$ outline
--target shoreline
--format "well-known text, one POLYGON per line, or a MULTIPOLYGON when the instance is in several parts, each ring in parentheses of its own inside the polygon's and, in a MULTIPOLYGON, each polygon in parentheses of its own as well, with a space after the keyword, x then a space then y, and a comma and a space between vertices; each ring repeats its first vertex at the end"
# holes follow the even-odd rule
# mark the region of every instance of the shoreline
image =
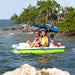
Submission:
MULTIPOLYGON (((36 30, 40 30, 42 29, 32 26, 30 26, 26 24, 22 25, 18 26, 20 27, 14 28, 9 28, 11 29, 7 28, 1 28, 0 31, 10 31, 8 32, 12 31, 16 31, 26 33, 33 32, 33 34, 36 30)), ((59 37, 68 37, 75 38, 75 31, 71 32, 60 32, 56 33, 56 36, 59 37)))

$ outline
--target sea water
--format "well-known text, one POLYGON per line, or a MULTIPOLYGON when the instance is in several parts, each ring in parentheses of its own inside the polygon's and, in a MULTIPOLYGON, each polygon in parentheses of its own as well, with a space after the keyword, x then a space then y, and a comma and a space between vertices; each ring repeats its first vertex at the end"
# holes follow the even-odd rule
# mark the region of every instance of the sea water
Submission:
MULTIPOLYGON (((8 30, 10 31, 0 31, 0 75, 8 71, 11 71, 19 67, 24 64, 29 64, 37 68, 38 69, 47 68, 51 68, 56 67, 56 68, 70 72, 71 75, 75 75, 75 38, 56 38, 57 41, 62 43, 62 45, 66 46, 66 48, 65 52, 61 53, 47 54, 38 54, 40 55, 36 54, 25 54, 13 53, 12 50, 12 45, 14 44, 23 43, 21 42, 26 42, 26 40, 28 40, 32 41, 34 39, 35 35, 33 34, 28 34, 16 31, 12 31, 8 30)), ((18 27, 20 25, 12 25, 13 21, 9 20, 0 20, 0 29, 3 28, 8 28, 10 29, 14 27, 18 27)))

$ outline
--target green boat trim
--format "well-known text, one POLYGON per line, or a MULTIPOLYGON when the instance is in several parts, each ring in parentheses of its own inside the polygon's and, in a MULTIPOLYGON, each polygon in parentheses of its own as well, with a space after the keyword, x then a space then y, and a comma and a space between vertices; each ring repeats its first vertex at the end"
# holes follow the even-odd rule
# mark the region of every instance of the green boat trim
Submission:
POLYGON ((65 51, 65 47, 52 48, 46 47, 42 49, 38 48, 29 48, 21 49, 13 48, 13 50, 17 50, 21 53, 34 53, 38 54, 38 53, 42 54, 47 53, 53 53, 64 52, 65 51))

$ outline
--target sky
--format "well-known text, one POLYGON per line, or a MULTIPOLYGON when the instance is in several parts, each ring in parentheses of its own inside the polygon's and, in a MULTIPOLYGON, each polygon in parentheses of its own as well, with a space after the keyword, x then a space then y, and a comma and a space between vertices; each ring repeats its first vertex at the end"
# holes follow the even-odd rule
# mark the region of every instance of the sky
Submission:
MULTIPOLYGON (((27 8, 30 3, 32 6, 35 6, 37 2, 37 0, 0 0, 0 19, 10 19, 11 16, 15 13, 18 15, 20 15, 23 10, 23 8, 27 8)), ((71 6, 75 8, 75 0, 54 0, 57 1, 61 6, 65 7, 63 6, 71 6)))

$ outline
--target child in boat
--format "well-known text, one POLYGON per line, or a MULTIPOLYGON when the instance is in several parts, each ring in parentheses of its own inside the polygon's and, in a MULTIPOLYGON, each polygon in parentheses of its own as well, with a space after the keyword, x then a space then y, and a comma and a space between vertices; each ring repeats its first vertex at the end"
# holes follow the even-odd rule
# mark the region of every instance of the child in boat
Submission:
POLYGON ((51 44, 56 47, 61 47, 61 43, 58 43, 54 44, 54 40, 52 38, 51 40, 51 44))
POLYGON ((50 44, 56 47, 61 47, 61 43, 56 43, 55 45, 54 40, 54 34, 50 34, 50 44))
POLYGON ((28 43, 30 46, 30 48, 35 47, 39 47, 39 43, 41 42, 41 39, 39 31, 36 31, 36 36, 34 40, 32 41, 34 42, 32 42, 28 40, 26 43, 28 43))

